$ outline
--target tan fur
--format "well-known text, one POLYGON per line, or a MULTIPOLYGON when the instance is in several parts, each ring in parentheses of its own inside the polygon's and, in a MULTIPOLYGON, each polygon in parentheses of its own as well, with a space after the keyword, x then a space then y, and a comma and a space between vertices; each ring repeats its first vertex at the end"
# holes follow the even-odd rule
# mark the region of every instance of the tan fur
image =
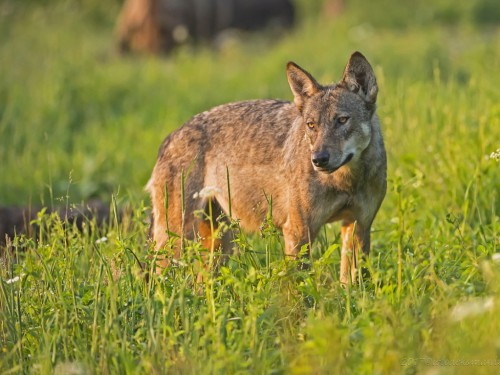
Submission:
POLYGON ((119 47, 122 52, 130 50, 147 52, 152 53, 160 53, 165 47, 165 42, 161 32, 161 20, 159 12, 159 0, 126 0, 121 11, 117 21, 116 32, 119 43, 119 47))
MULTIPOLYGON (((296 257, 301 247, 313 241, 324 223, 342 221, 341 283, 355 281, 360 259, 359 249, 368 254, 370 247, 370 228, 386 192, 386 156, 375 105, 378 90, 373 70, 363 55, 356 51, 350 58, 341 81, 337 84, 320 86, 309 73, 293 63, 287 65, 287 77, 294 96, 294 103, 275 100, 259 100, 226 104, 197 115, 167 137, 160 148, 158 159, 147 187, 152 199, 153 211, 152 236, 158 250, 169 246, 169 233, 175 233, 182 238, 208 238, 206 220, 198 218, 192 213, 199 210, 207 212, 208 200, 211 199, 215 212, 228 214, 230 205, 232 217, 240 221, 241 227, 250 231, 257 231, 268 214, 269 201, 272 200, 272 221, 283 232, 286 256, 296 257), (194 198, 197 192, 208 186, 218 188, 212 198, 194 198), (231 203, 229 201, 228 184, 230 188, 231 203)), ((224 251, 230 251, 230 241, 226 232, 221 245, 224 251)), ((179 256, 181 240, 173 245, 174 256, 179 256)))

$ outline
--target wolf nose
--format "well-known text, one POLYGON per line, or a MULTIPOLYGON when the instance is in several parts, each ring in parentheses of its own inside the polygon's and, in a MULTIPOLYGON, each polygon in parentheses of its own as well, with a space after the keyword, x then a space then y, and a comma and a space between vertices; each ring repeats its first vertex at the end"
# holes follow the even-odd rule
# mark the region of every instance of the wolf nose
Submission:
POLYGON ((327 167, 330 157, 329 153, 326 151, 320 151, 322 152, 317 152, 312 155, 312 161, 313 165, 319 168, 327 167))

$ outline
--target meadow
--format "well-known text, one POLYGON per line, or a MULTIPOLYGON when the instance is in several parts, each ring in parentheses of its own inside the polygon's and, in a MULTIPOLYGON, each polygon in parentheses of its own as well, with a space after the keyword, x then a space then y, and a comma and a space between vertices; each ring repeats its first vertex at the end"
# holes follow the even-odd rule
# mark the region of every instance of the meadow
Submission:
POLYGON ((120 1, 75 0, 5 1, 0 2, 0 205, 72 206, 96 197, 109 203, 113 216, 103 228, 90 217, 81 231, 42 211, 37 217, 38 238, 16 237, 8 250, 0 248, 0 373, 113 374, 211 373, 342 374, 494 374, 500 371, 500 13, 495 1, 424 1, 380 2, 352 1, 339 18, 320 13, 320 1, 299 1, 300 20, 294 31, 271 41, 264 33, 225 43, 217 52, 206 46, 182 47, 167 59, 148 56, 120 57, 113 50, 113 28, 120 1), (177 265, 160 275, 154 274, 147 238, 149 201, 143 189, 149 177, 162 139, 194 114, 222 103, 253 98, 292 98, 285 76, 285 64, 291 59, 311 72, 321 83, 339 80, 350 53, 359 49, 373 65, 379 84, 378 110, 388 153, 388 193, 372 228, 372 252, 367 262, 372 279, 344 288, 339 285, 340 243, 338 225, 327 225, 312 248, 309 270, 299 270, 296 263, 282 257, 282 235, 270 225, 257 235, 238 234, 238 250, 217 274, 206 273, 202 284, 196 282, 198 243, 191 244, 177 265), (118 220, 118 210, 127 212, 118 220))

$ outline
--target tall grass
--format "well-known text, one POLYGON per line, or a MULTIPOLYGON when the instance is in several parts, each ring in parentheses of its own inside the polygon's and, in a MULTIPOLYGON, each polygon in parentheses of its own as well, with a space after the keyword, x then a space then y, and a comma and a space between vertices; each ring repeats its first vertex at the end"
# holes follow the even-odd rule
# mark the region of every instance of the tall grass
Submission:
POLYGON ((488 156, 500 147, 500 41, 498 28, 476 28, 464 15, 459 24, 412 23, 409 27, 386 27, 370 20, 359 2, 340 19, 328 19, 309 15, 294 32, 272 43, 259 36, 226 45, 220 50, 181 48, 170 59, 119 58, 111 51, 113 16, 118 3, 82 5, 70 1, 51 4, 4 2, 0 28, 0 134, 0 204, 69 205, 96 196, 131 208, 121 222, 114 218, 103 228, 89 218, 82 232, 43 212, 38 216, 38 239, 16 238, 0 264, 0 370, 4 373, 38 372, 43 373, 351 373, 355 374, 420 373, 495 374, 500 364, 500 314, 499 211, 500 162, 488 156), (198 111, 229 101, 265 97, 291 98, 283 67, 292 59, 312 72, 321 82, 337 80, 351 51, 361 50, 374 65, 380 87, 379 108, 389 159, 389 191, 373 227, 373 251, 367 262, 372 278, 356 288, 340 288, 338 225, 327 225, 314 245, 310 270, 299 271, 296 263, 282 258, 282 239, 276 228, 266 227, 259 237, 240 233, 235 239, 239 249, 217 274, 205 273, 203 283, 196 282, 200 244, 190 243, 179 262, 160 276, 154 273, 147 237, 148 202, 142 190, 148 179, 162 138, 198 111))

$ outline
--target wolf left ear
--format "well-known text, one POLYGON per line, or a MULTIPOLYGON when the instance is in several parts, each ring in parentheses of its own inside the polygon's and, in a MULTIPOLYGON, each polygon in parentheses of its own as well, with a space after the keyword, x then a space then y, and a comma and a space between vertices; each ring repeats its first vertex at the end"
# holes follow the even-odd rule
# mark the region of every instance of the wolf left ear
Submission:
POLYGON ((294 102, 299 111, 302 111, 303 106, 306 99, 310 97, 319 90, 321 86, 317 83, 315 79, 306 71, 293 62, 288 62, 286 71, 287 73, 287 78, 291 89, 294 96, 294 102))
POLYGON ((378 92, 378 88, 374 72, 371 66, 365 57, 359 52, 354 52, 351 56, 347 65, 344 71, 344 74, 341 82, 351 91, 357 93, 361 90, 360 94, 368 103, 375 104, 378 92))

